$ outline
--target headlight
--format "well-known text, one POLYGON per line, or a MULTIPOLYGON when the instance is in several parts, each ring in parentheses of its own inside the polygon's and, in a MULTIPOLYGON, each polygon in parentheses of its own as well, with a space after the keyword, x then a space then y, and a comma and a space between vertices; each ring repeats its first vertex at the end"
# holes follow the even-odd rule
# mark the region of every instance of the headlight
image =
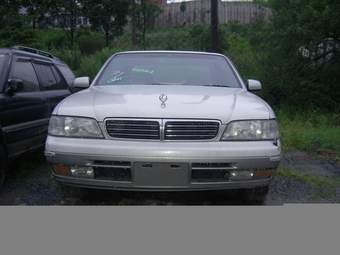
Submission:
POLYGON ((98 124, 94 119, 87 118, 73 117, 56 116, 52 116, 49 123, 48 134, 52 136, 78 137, 79 138, 104 138, 98 124))
POLYGON ((278 125, 276 120, 249 120, 247 121, 234 121, 228 124, 223 134, 221 139, 222 141, 231 140, 275 140, 279 138, 278 125))

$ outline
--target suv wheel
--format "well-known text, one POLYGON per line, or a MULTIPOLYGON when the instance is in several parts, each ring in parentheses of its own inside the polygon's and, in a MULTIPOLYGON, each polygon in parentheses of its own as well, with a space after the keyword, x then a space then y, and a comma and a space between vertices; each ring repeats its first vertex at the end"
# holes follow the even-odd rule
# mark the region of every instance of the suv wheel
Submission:
POLYGON ((0 188, 4 180, 6 172, 6 158, 3 150, 1 146, 0 147, 0 188))

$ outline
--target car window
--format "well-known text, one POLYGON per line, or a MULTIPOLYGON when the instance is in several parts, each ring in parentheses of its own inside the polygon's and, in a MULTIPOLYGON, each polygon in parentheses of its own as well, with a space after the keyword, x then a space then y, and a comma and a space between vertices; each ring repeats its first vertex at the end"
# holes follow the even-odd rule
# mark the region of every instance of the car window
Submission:
POLYGON ((6 54, 1 54, 0 52, 0 91, 3 91, 3 87, 2 87, 5 81, 5 77, 4 73, 5 74, 7 69, 7 65, 4 63, 7 63, 8 55, 6 54))
POLYGON ((68 66, 62 65, 57 65, 57 67, 58 67, 60 71, 63 75, 67 82, 69 86, 72 86, 74 82, 75 78, 75 76, 72 71, 68 66))
POLYGON ((34 69, 30 60, 28 59, 21 59, 19 58, 14 61, 9 78, 17 78, 22 80, 23 82, 24 87, 22 91, 20 92, 31 92, 40 91, 39 83, 34 69))
POLYGON ((2 69, 3 70, 5 59, 6 55, 4 54, 0 54, 0 73, 2 69))
POLYGON ((43 90, 51 90, 64 89, 66 88, 66 84, 64 83, 59 75, 56 70, 54 66, 49 64, 41 63, 34 62, 34 66, 38 74, 43 90))
POLYGON ((230 87, 240 87, 239 82, 234 72, 226 59, 220 56, 209 56, 202 54, 181 54, 171 53, 167 54, 161 53, 137 53, 133 54, 119 54, 113 57, 107 65, 97 81, 96 85, 127 85, 150 84, 162 84, 167 85, 171 84, 182 85, 200 85, 212 86, 216 85, 230 87))
POLYGON ((55 78, 58 86, 56 86, 56 89, 67 89, 68 87, 66 82, 67 81, 63 79, 60 73, 59 71, 58 73, 56 66, 52 65, 54 66, 50 66, 54 75, 55 78))

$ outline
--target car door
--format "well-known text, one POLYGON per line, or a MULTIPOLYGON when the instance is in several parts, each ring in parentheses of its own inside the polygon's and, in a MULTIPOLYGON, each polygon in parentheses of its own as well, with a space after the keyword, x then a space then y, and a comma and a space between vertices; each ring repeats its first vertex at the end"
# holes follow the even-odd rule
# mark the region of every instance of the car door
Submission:
POLYGON ((50 113, 47 97, 45 92, 41 90, 38 78, 30 58, 21 56, 13 56, 8 79, 20 79, 23 83, 23 89, 20 91, 14 91, 10 93, 6 93, 7 101, 9 106, 10 122, 4 129, 7 141, 9 158, 44 145, 46 137, 50 113))

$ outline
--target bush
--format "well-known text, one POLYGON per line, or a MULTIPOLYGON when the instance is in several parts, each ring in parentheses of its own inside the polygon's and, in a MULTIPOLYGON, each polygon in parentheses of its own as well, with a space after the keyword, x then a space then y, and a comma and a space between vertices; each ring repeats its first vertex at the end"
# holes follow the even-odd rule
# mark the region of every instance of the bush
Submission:
POLYGON ((122 51, 122 49, 120 48, 104 48, 102 50, 90 55, 83 55, 81 59, 79 67, 75 70, 76 76, 89 76, 92 80, 94 77, 97 73, 108 57, 117 52, 122 51))
POLYGON ((78 44, 79 49, 84 55, 96 53, 94 52, 99 51, 103 48, 104 48, 106 43, 104 38, 102 36, 94 35, 83 35, 79 37, 78 44))
POLYGON ((64 30, 60 29, 38 29, 37 32, 41 43, 45 49, 49 51, 50 50, 54 48, 59 49, 67 47, 70 47, 70 44, 66 34, 64 30))

